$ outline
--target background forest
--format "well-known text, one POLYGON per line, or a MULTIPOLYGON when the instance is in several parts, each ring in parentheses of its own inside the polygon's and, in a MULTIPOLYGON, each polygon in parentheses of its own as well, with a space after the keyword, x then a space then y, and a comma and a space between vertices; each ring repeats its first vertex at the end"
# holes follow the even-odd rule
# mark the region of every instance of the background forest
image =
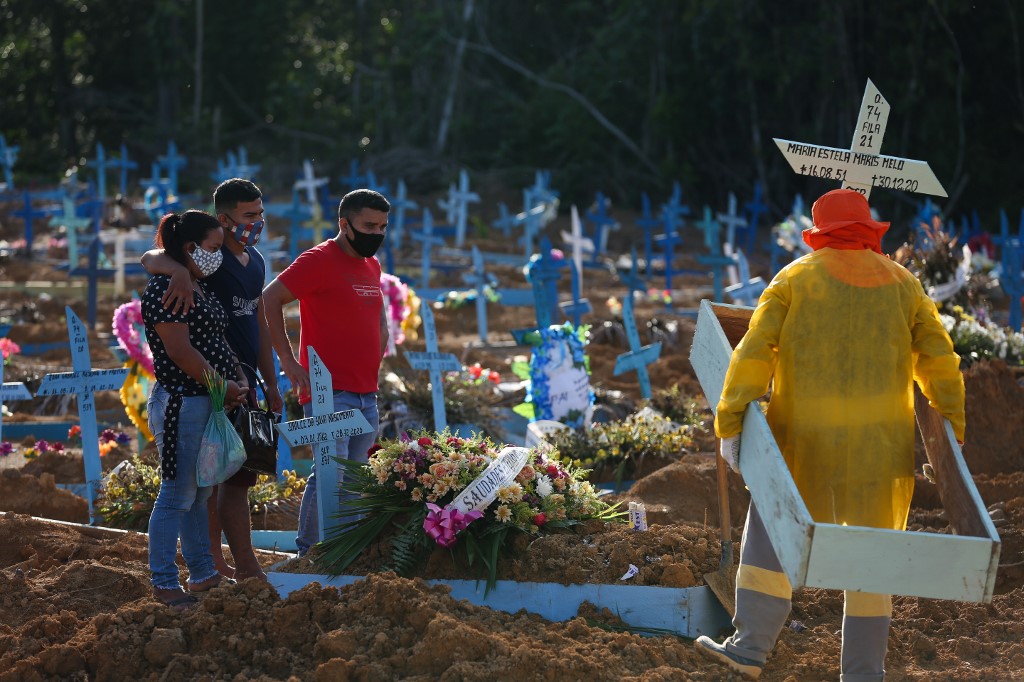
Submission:
MULTIPOLYGON (((403 177, 415 193, 444 187, 463 166, 485 187, 525 187, 535 168, 550 168, 564 201, 584 202, 600 189, 621 205, 636 206, 642 190, 661 197, 677 179, 690 205, 722 205, 729 190, 748 198, 756 181, 762 182, 775 216, 784 214, 797 191, 811 199, 835 184, 793 175, 771 138, 849 147, 864 85, 870 77, 893 106, 882 153, 928 160, 951 197, 941 205, 951 215, 977 210, 986 229, 995 229, 1000 206, 1015 215, 1024 198, 1019 163, 1012 155, 1024 138, 1024 98, 1020 38, 1024 4, 1010 0, 835 0, 572 0, 527 2, 516 0, 141 0, 0 0, 0 132, 21 149, 15 178, 21 185, 54 183, 67 164, 92 157, 96 141, 113 151, 124 141, 143 169, 173 138, 190 160, 182 179, 185 189, 206 193, 217 157, 243 144, 263 169, 257 181, 278 191, 289 185, 303 158, 314 158, 320 175, 341 176, 354 158, 386 180, 403 177)), ((887 219, 912 216, 917 196, 879 190, 871 199, 887 219)))

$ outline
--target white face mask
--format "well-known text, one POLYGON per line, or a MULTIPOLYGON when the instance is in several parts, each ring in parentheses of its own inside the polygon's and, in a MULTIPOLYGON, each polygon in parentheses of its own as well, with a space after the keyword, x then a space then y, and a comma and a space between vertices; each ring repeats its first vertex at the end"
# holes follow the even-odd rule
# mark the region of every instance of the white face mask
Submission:
POLYGON ((221 265, 223 261, 223 254, 220 249, 212 253, 200 247, 198 245, 191 255, 193 261, 202 274, 203 278, 207 277, 214 273, 221 265))

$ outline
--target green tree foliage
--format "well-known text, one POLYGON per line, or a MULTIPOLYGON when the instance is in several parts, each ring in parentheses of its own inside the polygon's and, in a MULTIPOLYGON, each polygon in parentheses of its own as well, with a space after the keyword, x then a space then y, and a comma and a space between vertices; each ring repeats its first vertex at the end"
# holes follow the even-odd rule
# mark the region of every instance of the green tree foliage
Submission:
MULTIPOLYGON (((836 2, 732 0, 572 0, 530 3, 493 0, 282 0, 264 4, 235 0, 47 0, 0 0, 0 131, 22 148, 18 176, 47 182, 69 160, 90 156, 97 140, 112 148, 126 140, 133 155, 148 162, 173 137, 192 159, 186 180, 203 186, 216 158, 244 143, 272 181, 287 180, 302 157, 316 158, 320 170, 338 176, 358 157, 387 177, 403 176, 418 190, 446 185, 459 166, 491 171, 512 186, 529 180, 534 167, 551 167, 566 199, 582 202, 601 188, 620 202, 636 204, 641 189, 660 197, 676 179, 695 203, 720 205, 729 191, 748 195, 754 182, 761 181, 779 212, 797 191, 812 197, 830 185, 792 175, 770 138, 777 137, 838 146, 849 145, 864 83, 871 77, 893 105, 883 152, 927 159, 952 195, 947 208, 993 211, 1022 204, 1020 174, 1011 154, 1024 136, 1024 92, 1019 25, 1024 9, 1012 1, 910 0, 836 2)), ((912 199, 880 191, 874 199, 889 214, 913 211, 912 199)))

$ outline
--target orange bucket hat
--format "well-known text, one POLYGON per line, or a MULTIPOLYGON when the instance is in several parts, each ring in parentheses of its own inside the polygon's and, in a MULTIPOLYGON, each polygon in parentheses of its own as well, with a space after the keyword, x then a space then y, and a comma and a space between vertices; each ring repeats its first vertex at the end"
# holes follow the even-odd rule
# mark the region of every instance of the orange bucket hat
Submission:
POLYGON ((802 232, 803 241, 816 250, 825 247, 844 249, 869 249, 881 253, 880 245, 881 237, 890 228, 890 223, 873 220, 868 202, 862 194, 850 189, 837 189, 822 195, 812 206, 813 227, 802 232))

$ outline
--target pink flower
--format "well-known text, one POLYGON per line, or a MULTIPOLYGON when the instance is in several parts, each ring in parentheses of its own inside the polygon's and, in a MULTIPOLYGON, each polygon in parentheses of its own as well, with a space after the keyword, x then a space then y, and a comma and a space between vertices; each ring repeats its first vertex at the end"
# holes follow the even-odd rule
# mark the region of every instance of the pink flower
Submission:
POLYGON ((0 338, 0 352, 2 352, 3 359, 7 359, 12 355, 20 353, 21 349, 19 345, 8 338, 0 338))

